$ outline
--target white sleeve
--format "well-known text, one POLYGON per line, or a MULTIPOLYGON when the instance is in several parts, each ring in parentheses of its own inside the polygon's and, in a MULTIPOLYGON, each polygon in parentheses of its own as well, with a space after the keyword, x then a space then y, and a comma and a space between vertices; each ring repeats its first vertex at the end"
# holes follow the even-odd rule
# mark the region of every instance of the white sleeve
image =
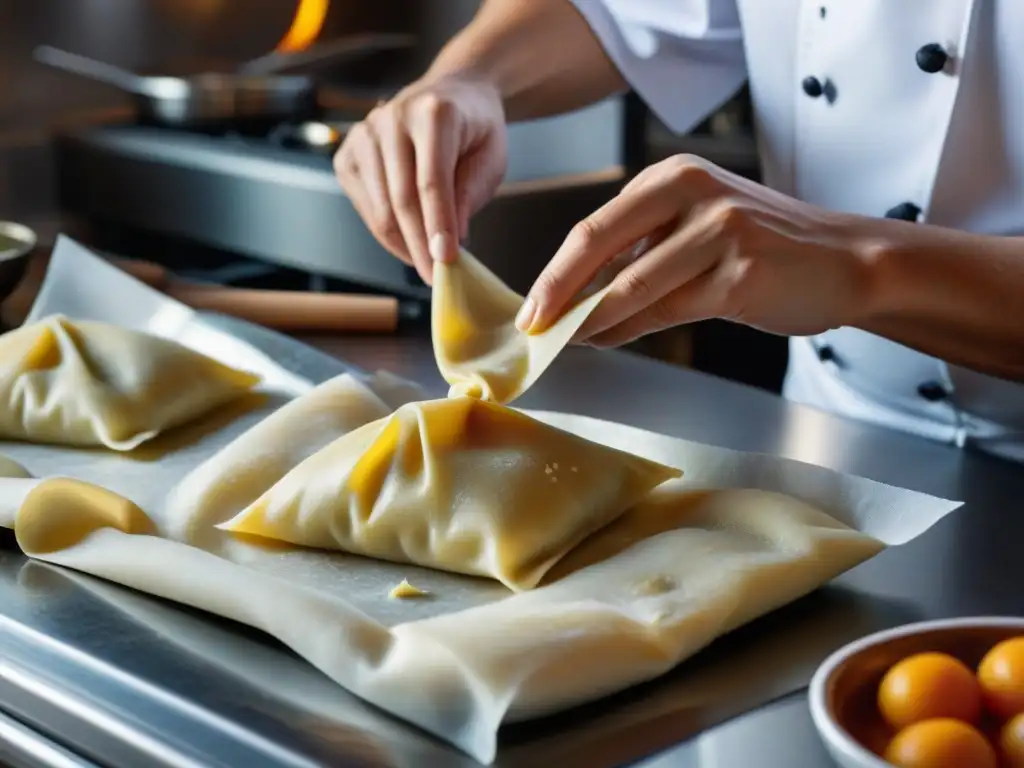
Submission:
POLYGON ((734 0, 570 0, 586 20, 625 79, 658 117, 670 128, 679 133, 689 130, 731 97, 746 79, 746 65, 739 16, 734 0))

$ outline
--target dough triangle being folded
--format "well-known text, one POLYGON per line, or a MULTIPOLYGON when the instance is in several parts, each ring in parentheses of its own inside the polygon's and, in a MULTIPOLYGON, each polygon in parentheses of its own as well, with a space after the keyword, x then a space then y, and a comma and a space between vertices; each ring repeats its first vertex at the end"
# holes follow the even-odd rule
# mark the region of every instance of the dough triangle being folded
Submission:
POLYGON ((252 505, 222 525, 221 529, 315 547, 497 579, 515 591, 534 587, 550 567, 587 536, 608 524, 660 483, 683 474, 676 469, 610 448, 549 426, 510 408, 468 397, 409 403, 390 415, 347 434, 298 465, 252 505))
POLYGON ((260 381, 259 377, 229 367, 176 342, 100 322, 74 320, 55 315, 0 336, 0 438, 76 446, 101 446, 120 451, 132 450, 165 430, 190 422, 247 393, 260 381))
POLYGON ((603 298, 605 289, 581 300, 555 323, 542 333, 526 334, 515 328, 514 319, 524 300, 464 249, 455 263, 435 265, 432 301, 432 338, 436 362, 443 377, 451 386, 451 395, 466 395, 503 404, 512 402, 526 391, 551 364, 603 298))

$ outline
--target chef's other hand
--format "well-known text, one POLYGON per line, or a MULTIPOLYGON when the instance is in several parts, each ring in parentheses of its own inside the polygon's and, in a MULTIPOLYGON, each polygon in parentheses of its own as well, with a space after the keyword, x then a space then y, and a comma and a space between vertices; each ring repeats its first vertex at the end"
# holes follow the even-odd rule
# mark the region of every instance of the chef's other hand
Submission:
POLYGON ((449 77, 431 81, 421 80, 405 88, 390 101, 377 106, 366 118, 351 129, 334 158, 335 173, 362 218, 382 245, 400 259, 413 266, 429 285, 432 276, 431 259, 449 261, 457 256, 459 240, 466 236, 470 216, 491 199, 505 172, 507 163, 506 127, 500 94, 485 81, 449 77))
POLYGON ((614 199, 576 225, 534 285, 516 323, 523 330, 540 331, 558 318, 601 268, 613 261, 625 264, 612 280, 608 294, 574 339, 598 346, 617 346, 661 329, 703 319, 724 318, 782 335, 812 335, 853 321, 868 293, 867 261, 871 251, 857 231, 860 218, 831 213, 788 197, 693 157, 681 154, 649 167, 632 180, 614 199))

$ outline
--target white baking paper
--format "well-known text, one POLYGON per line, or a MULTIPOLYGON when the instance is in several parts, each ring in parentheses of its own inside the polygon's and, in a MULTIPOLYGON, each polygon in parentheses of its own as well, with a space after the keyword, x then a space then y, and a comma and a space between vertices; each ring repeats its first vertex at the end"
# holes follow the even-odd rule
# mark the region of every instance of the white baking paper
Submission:
MULTIPOLYGON (((273 635, 351 692, 463 749, 482 763, 493 762, 499 725, 551 713, 661 675, 717 637, 757 616, 741 600, 752 562, 782 582, 797 564, 806 574, 768 598, 760 613, 793 600, 860 561, 831 562, 828 554, 844 533, 825 528, 803 549, 781 547, 719 563, 738 607, 706 598, 721 587, 719 576, 702 587, 701 576, 678 557, 681 546, 695 559, 702 551, 687 531, 668 530, 539 589, 514 596, 499 583, 351 556, 248 543, 214 528, 251 500, 217 474, 215 463, 256 478, 267 488, 295 463, 333 438, 424 395, 415 385, 385 374, 365 375, 291 340, 237 321, 199 315, 126 276, 65 237, 60 239, 30 321, 53 313, 114 323, 171 338, 226 362, 264 375, 263 402, 186 429, 132 456, 0 442, 0 453, 20 462, 35 478, 70 477, 98 484, 133 501, 155 521, 159 535, 133 535, 83 513, 82 538, 59 549, 46 546, 46 521, 14 525, 21 545, 29 555, 237 620, 273 635), (691 594, 635 595, 625 588, 646 574, 685 573, 691 594), (432 592, 429 600, 387 600, 389 590, 403 579, 432 592)), ((914 538, 960 504, 787 460, 713 448, 599 420, 559 413, 530 413, 537 418, 588 438, 685 469, 682 484, 661 491, 686 494, 696 489, 758 489, 788 494, 891 546, 914 538)), ((0 478, 0 518, 8 518, 40 480, 0 478)), ((805 676, 772 680, 760 701, 806 684, 805 676)), ((53 514, 54 524, 77 510, 60 509, 53 514)), ((747 691, 748 707, 759 698, 747 691)))

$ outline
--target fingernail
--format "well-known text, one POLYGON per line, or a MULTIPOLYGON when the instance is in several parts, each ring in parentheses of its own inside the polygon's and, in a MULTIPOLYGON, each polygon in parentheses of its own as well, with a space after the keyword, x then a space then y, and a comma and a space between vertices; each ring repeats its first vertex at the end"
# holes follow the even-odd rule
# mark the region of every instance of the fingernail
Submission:
POLYGON ((428 244, 428 248, 431 258, 435 261, 442 262, 447 261, 449 253, 449 238, 447 234, 442 232, 438 232, 431 236, 428 244))
POLYGON ((528 297, 519 311, 516 317, 515 322, 516 327, 521 331, 526 332, 530 330, 535 318, 537 310, 536 304, 533 299, 528 297))

